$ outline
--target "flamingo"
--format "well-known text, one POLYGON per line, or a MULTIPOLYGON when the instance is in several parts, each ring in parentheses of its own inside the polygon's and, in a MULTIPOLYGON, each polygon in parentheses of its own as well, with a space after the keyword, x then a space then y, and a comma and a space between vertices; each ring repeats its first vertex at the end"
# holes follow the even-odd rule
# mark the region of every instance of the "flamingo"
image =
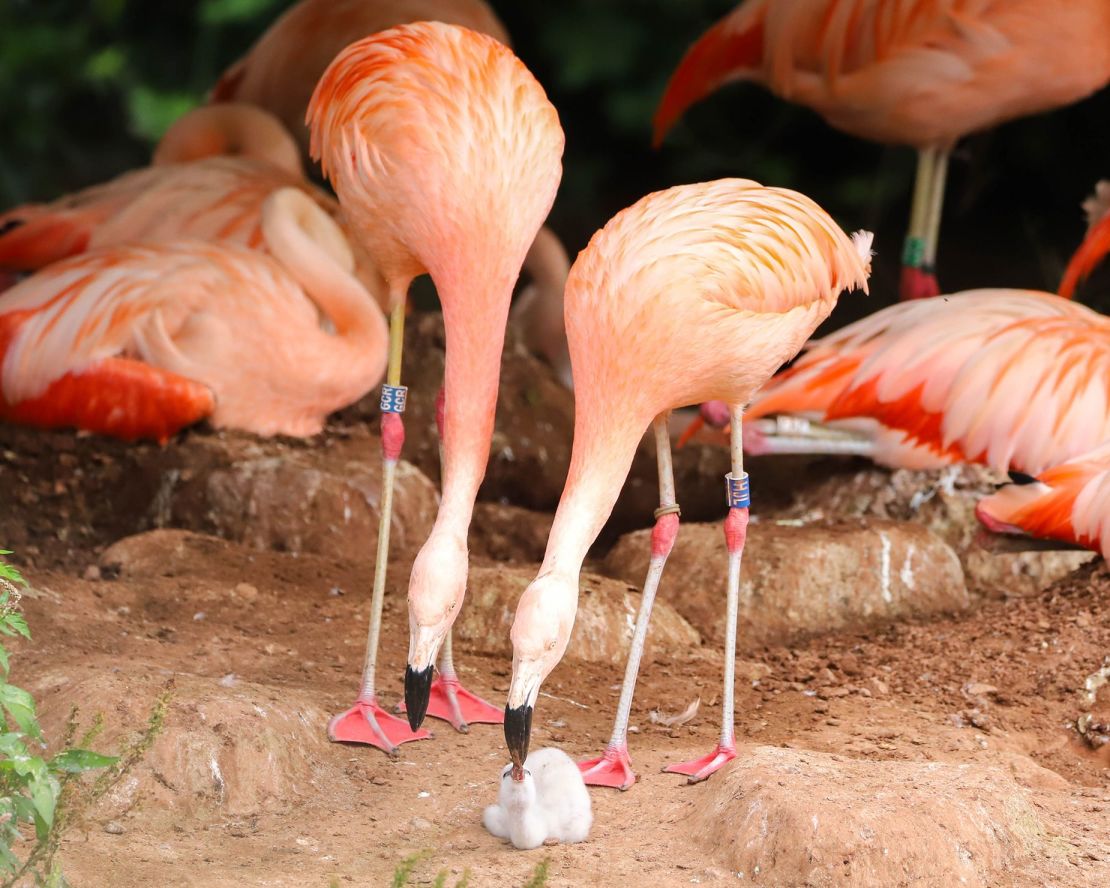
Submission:
POLYGON ((1019 117, 1039 113, 1080 100, 1106 85, 1110 78, 1110 5, 1103 0, 1074 0, 1049 7, 1041 0, 745 0, 692 45, 671 77, 653 122, 656 145, 687 108, 725 83, 737 80, 756 81, 778 96, 812 108, 831 125, 854 136, 884 143, 913 146, 918 152, 917 176, 903 259, 901 294, 903 299, 937 295, 935 260, 948 158, 954 144, 963 136, 1019 117))
POLYGON ((71 426, 128 439, 147 437, 163 441, 181 428, 207 416, 214 426, 239 428, 262 435, 308 436, 319 431, 327 414, 360 398, 382 378, 386 360, 387 327, 381 310, 353 275, 353 260, 344 235, 326 213, 299 189, 275 190, 262 205, 263 237, 276 258, 232 244, 186 241, 101 248, 58 261, 0 295, 0 419, 46 427, 71 426), (335 329, 334 335, 322 329, 321 314, 335 329))
POLYGON ((255 42, 244 56, 228 67, 211 91, 210 101, 217 103, 233 101, 252 104, 268 110, 282 122, 307 157, 310 146, 310 133, 306 123, 306 111, 315 86, 328 66, 340 51, 356 40, 399 25, 421 21, 438 21, 458 25, 490 36, 509 46, 510 40, 504 27, 484 0, 301 0, 285 10, 255 42))
POLYGON ((586 554, 610 514, 646 426, 653 427, 661 486, 649 567, 611 739, 603 757, 581 764, 587 783, 627 789, 635 780, 627 748, 627 722, 653 599, 679 524, 667 426, 670 409, 717 398, 730 404, 733 432, 732 471, 727 478, 729 512, 724 525, 728 554, 727 611, 722 728, 719 746, 705 758, 668 767, 694 781, 704 779, 735 755, 733 732, 733 690, 739 574, 748 518, 748 482, 740 446, 742 407, 781 364, 791 358, 830 311, 844 288, 867 287, 871 234, 845 235, 822 209, 801 194, 740 179, 724 179, 652 193, 618 214, 593 238, 572 267, 565 292, 567 329, 577 398, 571 465, 539 573, 520 598, 511 632, 515 658, 505 713, 505 735, 518 781, 527 755, 532 714, 542 682, 560 660, 568 643, 577 607, 579 573, 586 554))
POLYGON ((398 744, 429 736, 419 727, 427 713, 446 718, 459 730, 475 720, 500 722, 502 713, 460 686, 453 667, 448 632, 463 598, 467 575, 467 535, 477 491, 484 475, 493 427, 501 354, 512 289, 528 249, 552 204, 560 178, 564 140, 556 112, 536 80, 505 45, 488 36, 453 25, 425 21, 396 27, 356 42, 342 51, 325 71, 308 107, 313 157, 320 159, 355 233, 387 281, 391 310, 391 345, 387 381, 382 398, 383 502, 362 688, 353 706, 329 722, 330 739, 371 744, 392 755, 398 744), (404 302, 412 278, 429 272, 440 296, 447 336, 442 418, 443 490, 434 528, 415 560, 409 584, 410 640, 405 677, 407 724, 378 705, 375 683, 376 659, 387 562, 393 478, 404 435, 402 419, 406 393, 400 382, 404 302), (444 648, 435 692, 443 708, 429 709, 435 657, 444 648))
POLYGON ((968 291, 938 299, 896 304, 808 345, 804 355, 756 396, 748 417, 797 416, 804 421, 866 423, 862 430, 792 427, 761 423, 745 438, 751 452, 843 452, 854 439, 854 451, 897 467, 921 467, 922 453, 944 462, 981 462, 998 470, 1034 474, 1089 451, 1110 437, 1110 318, 1049 293, 1004 289, 968 291))
POLYGON ((1065 298, 1073 298, 1077 287, 1094 269, 1110 250, 1110 181, 1099 181, 1094 192, 1082 205, 1088 222, 1088 230, 1084 240, 1069 262, 1061 281, 1058 293, 1065 298))
MULTIPOLYGON (((215 108, 199 108, 183 116, 170 129, 154 153, 154 165, 124 174, 108 182, 87 188, 45 204, 26 204, 0 214, 0 269, 28 272, 81 252, 128 243, 196 239, 238 244, 258 249, 265 249, 260 210, 267 197, 278 188, 293 187, 302 190, 343 226, 337 201, 304 180, 292 138, 274 118, 257 108, 238 104, 215 108), (239 151, 239 156, 205 155, 223 148, 239 151)), ((356 250, 357 276, 372 293, 384 300, 384 285, 373 266, 356 250)))
MULTIPOLYGON (((337 53, 356 40, 398 25, 420 21, 437 21, 458 25, 487 35, 510 47, 510 36, 491 8, 482 0, 300 0, 276 19, 240 60, 229 66, 211 92, 211 102, 248 102, 272 112, 288 129, 307 156, 309 145, 309 131, 305 124, 305 113, 314 86, 337 53)), ((523 264, 533 278, 514 303, 510 322, 521 331, 524 345, 552 365, 563 384, 569 384, 569 363, 562 317, 562 293, 570 262, 558 237, 546 226, 541 229, 523 264)))
POLYGON ((977 517, 988 529, 997 533, 1019 533, 1081 545, 1099 552, 1104 557, 1110 556, 1110 441, 1087 453, 1047 469, 1030 482, 1009 484, 981 500, 976 507, 977 517))

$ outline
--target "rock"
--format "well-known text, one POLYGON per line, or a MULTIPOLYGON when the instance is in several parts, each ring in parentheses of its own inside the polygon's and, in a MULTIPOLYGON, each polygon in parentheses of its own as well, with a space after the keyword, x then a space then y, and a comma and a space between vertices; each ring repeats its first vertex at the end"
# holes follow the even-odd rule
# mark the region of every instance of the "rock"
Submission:
POLYGON ((689 834, 722 864, 760 884, 847 888, 882 885, 947 886, 990 886, 1010 883, 1021 873, 1033 884, 1042 884, 1029 873, 1047 857, 1067 853, 1053 846, 1056 832, 1031 803, 1025 790, 1003 771, 978 765, 852 760, 822 753, 787 748, 749 747, 714 780, 686 822, 689 834))
POLYGON ((1034 594, 1094 558, 1093 553, 1078 551, 991 552, 980 545, 982 528, 974 514, 975 504, 1006 478, 981 465, 961 465, 933 471, 888 470, 875 466, 851 473, 830 473, 825 480, 802 490, 791 507, 776 512, 777 517, 811 521, 862 517, 914 522, 930 529, 957 551, 970 590, 981 593, 1034 594))
MULTIPOLYGON (((565 654, 565 659, 622 664, 627 654, 640 601, 640 593, 621 582, 584 572, 581 576, 579 604, 572 637, 565 654)), ((519 597, 536 573, 536 565, 522 567, 471 567, 466 602, 455 624, 456 639, 468 650, 496 655, 509 655, 512 651, 509 633, 519 597)), ((656 600, 644 657, 680 654, 700 646, 699 634, 668 605, 656 600)))
MULTIPOLYGON (((513 328, 506 335, 502 362, 495 429, 486 474, 479 496, 483 501, 509 501, 532 510, 552 509, 558 500, 569 465, 574 413, 573 396, 557 379, 551 367, 529 353, 513 328)), ((439 444, 435 418, 435 402, 443 382, 445 341, 441 314, 416 312, 406 320, 405 361, 402 378, 410 390, 405 417, 407 435, 403 456, 438 484, 440 475, 439 444)), ((377 427, 379 395, 377 390, 343 412, 333 422, 355 421, 377 427)))
MULTIPOLYGON (((323 447, 235 435, 195 436, 184 445, 166 450, 159 467, 159 480, 150 509, 150 522, 158 527, 172 526, 214 534, 260 549, 274 549, 295 553, 315 553, 354 560, 374 560, 381 493, 381 467, 378 440, 364 431, 349 437, 332 439, 323 447)), ((414 553, 429 534, 438 506, 438 496, 430 480, 411 464, 401 461, 397 466, 390 548, 398 553, 414 553)))
POLYGON ((551 514, 532 511, 515 506, 498 503, 477 503, 469 533, 469 549, 472 557, 482 557, 501 562, 539 562, 543 559, 553 518, 551 514))
MULTIPOLYGON (((766 643, 780 643, 806 634, 859 628, 882 621, 967 608, 969 602, 960 565, 952 550, 927 529, 911 524, 875 521, 833 525, 785 526, 773 523, 751 523, 742 564, 739 646, 748 650, 766 643)), ((671 604, 708 641, 723 641, 726 569, 726 555, 721 524, 682 524, 660 585, 659 598, 671 604)), ((624 536, 604 561, 604 572, 630 583, 642 581, 648 558, 650 531, 643 530, 624 536)))
MULTIPOLYGON (((106 794, 104 814, 117 817, 140 801, 154 810, 170 810, 176 817, 214 810, 230 815, 289 810, 289 804, 319 796, 318 778, 321 762, 332 759, 325 730, 329 715, 319 706, 319 694, 284 685, 278 687, 239 680, 230 688, 216 680, 180 674, 174 676, 163 725, 125 779, 106 794)), ((61 736, 71 706, 96 701, 96 707, 111 713, 102 735, 96 738, 95 749, 111 753, 135 741, 135 732, 145 729, 158 696, 166 690, 166 681, 155 664, 128 663, 123 671, 111 672, 110 662, 84 664, 78 672, 51 671, 36 677, 35 697, 43 699, 43 723, 50 736, 61 736)))
POLYGON ((122 824, 115 820, 111 820, 104 824, 103 829, 105 833, 113 835, 121 835, 126 831, 122 824))

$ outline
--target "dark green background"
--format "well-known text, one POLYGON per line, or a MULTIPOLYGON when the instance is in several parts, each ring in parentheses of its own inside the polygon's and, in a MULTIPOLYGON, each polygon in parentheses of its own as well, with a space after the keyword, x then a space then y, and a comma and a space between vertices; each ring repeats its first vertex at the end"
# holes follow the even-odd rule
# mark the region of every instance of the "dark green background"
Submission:
MULTIPOLYGON (((552 221, 573 255, 612 214, 649 191, 679 183, 737 174, 799 189, 826 207, 847 230, 867 226, 878 234, 873 297, 843 299, 836 317, 841 322, 892 300, 915 157, 908 148, 877 146, 837 133, 808 111, 779 102, 755 86, 730 86, 692 110, 659 151, 650 149, 650 119, 667 77, 691 40, 733 5, 729 0, 563 0, 559 2, 495 1, 493 5, 511 32, 517 52, 549 91, 567 134, 565 173, 552 221)), ((49 198, 145 163, 152 143, 174 117, 199 101, 224 67, 243 52, 289 0, 91 0, 0 0, 0 205, 49 198)), ((1055 287, 1064 263, 1085 229, 1078 205, 1101 175, 1110 175, 1110 99, 1105 92, 1076 106, 968 138, 952 165, 939 259, 942 286, 948 291, 979 286, 1055 287)), ((1082 294, 1087 303, 1110 306, 1110 288, 1095 279, 1082 294)))

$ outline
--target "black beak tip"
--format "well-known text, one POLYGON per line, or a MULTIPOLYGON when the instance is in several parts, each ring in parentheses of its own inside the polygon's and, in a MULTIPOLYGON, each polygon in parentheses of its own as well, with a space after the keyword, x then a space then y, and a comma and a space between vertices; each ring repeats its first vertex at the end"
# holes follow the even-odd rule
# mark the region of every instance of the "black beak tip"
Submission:
POLYGON ((513 763, 518 766, 522 766, 528 753, 533 711, 532 706, 526 705, 513 708, 505 705, 504 731, 507 745, 513 763))
POLYGON ((433 666, 430 665, 423 670, 415 670, 410 666, 406 666, 405 677, 405 701, 407 718, 411 730, 415 732, 421 725, 425 717, 428 707, 431 687, 433 680, 433 666))

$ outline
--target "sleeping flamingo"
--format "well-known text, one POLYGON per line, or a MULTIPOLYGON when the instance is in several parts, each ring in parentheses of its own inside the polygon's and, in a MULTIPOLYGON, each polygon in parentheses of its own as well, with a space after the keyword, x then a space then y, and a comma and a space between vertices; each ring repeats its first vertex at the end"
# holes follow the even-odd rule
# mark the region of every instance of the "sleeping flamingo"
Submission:
MULTIPOLYGON (((129 243, 197 239, 265 248, 260 211, 265 199, 278 188, 293 187, 303 191, 342 225, 337 201, 303 179, 294 143, 275 118, 256 108, 240 105, 198 108, 182 117, 171 127, 155 152, 155 165, 126 173, 106 183, 87 188, 45 204, 28 204, 0 213, 0 269, 23 272, 35 270, 66 257, 89 250, 129 243), (206 151, 237 150, 238 156, 206 155, 206 151)), ((357 275, 366 287, 384 302, 384 285, 371 264, 356 250, 357 275)))
POLYGON ((444 704, 436 713, 461 728, 478 719, 500 721, 499 711, 460 688, 445 639, 464 596, 467 574, 467 535, 477 491, 484 475, 493 427, 502 348, 512 290, 527 251, 552 204, 561 175, 563 136, 557 115, 541 87, 511 51, 493 38, 456 26, 427 22, 396 27, 358 41, 342 51, 325 71, 308 106, 313 150, 333 184, 354 232, 386 279, 392 308, 390 361, 382 399, 383 496, 366 659, 361 690, 353 707, 330 721, 331 739, 367 743, 392 753, 398 744, 428 736, 418 728, 428 710, 436 654, 444 647, 436 698, 444 704), (403 441, 402 419, 406 392, 400 385, 404 301, 412 279, 429 272, 443 305, 446 347, 442 433, 443 489, 437 520, 413 567, 409 585, 410 641, 404 688, 408 725, 378 706, 375 684, 376 658, 387 562, 393 476, 403 441))
POLYGON ((854 441, 855 452, 896 467, 919 467, 923 453, 938 462, 982 462, 996 469, 1031 474, 1087 452, 1110 437, 1110 319, 1079 304, 1043 292, 1015 290, 980 290, 891 306, 808 345, 804 355, 790 368, 773 379, 754 400, 747 415, 755 419, 771 416, 802 417, 805 427, 758 422, 746 439, 750 452, 845 452, 845 441, 854 441))
POLYGON ((884 143, 912 146, 918 150, 917 178, 903 260, 902 299, 936 295, 935 260, 948 158, 955 143, 965 135, 1020 117, 1043 112, 1082 99, 1110 82, 1110 5, 1103 0, 1075 0, 1047 7, 1042 0, 746 0, 703 35, 686 54, 672 76, 654 119, 656 144, 688 107, 729 81, 756 81, 778 96, 812 108, 831 125, 854 136, 884 143))
POLYGON ((987 528, 997 533, 1018 533, 1081 545, 1099 552, 1104 557, 1110 556, 1110 440, 1092 451, 1047 469, 1030 482, 1007 484, 977 504, 976 515, 987 528))
POLYGON ((0 295, 0 419, 46 427, 71 426, 128 439, 147 437, 162 440, 205 416, 217 427, 233 427, 265 435, 310 435, 319 431, 327 414, 359 399, 381 379, 386 363, 387 328, 381 309, 353 275, 353 260, 344 235, 326 213, 299 189, 282 188, 268 196, 260 213, 263 236, 274 257, 236 245, 186 241, 102 248, 52 264, 0 295), (322 329, 321 316, 333 326, 334 335, 322 329))
POLYGON ((733 687, 740 564, 748 518, 748 491, 740 444, 742 407, 781 364, 791 358, 833 307, 842 289, 866 286, 870 263, 870 234, 845 235, 822 209, 801 194, 737 179, 726 179, 653 193, 617 215, 593 238, 572 267, 566 290, 566 318, 576 394, 575 430, 570 468, 539 574, 521 596, 512 628, 514 659, 505 717, 505 736, 519 781, 528 749, 531 719, 540 686, 564 654, 575 618, 582 561, 610 514, 646 426, 653 426, 661 490, 647 575, 612 737, 603 757, 581 765, 588 783, 627 789, 634 781, 626 740, 629 710, 654 596, 679 523, 667 428, 670 409, 717 398, 730 404, 733 432, 732 471, 727 478, 729 512, 724 525, 728 553, 727 612, 722 729, 719 746, 705 758, 667 768, 697 781, 707 777, 736 754, 733 733, 733 687))

